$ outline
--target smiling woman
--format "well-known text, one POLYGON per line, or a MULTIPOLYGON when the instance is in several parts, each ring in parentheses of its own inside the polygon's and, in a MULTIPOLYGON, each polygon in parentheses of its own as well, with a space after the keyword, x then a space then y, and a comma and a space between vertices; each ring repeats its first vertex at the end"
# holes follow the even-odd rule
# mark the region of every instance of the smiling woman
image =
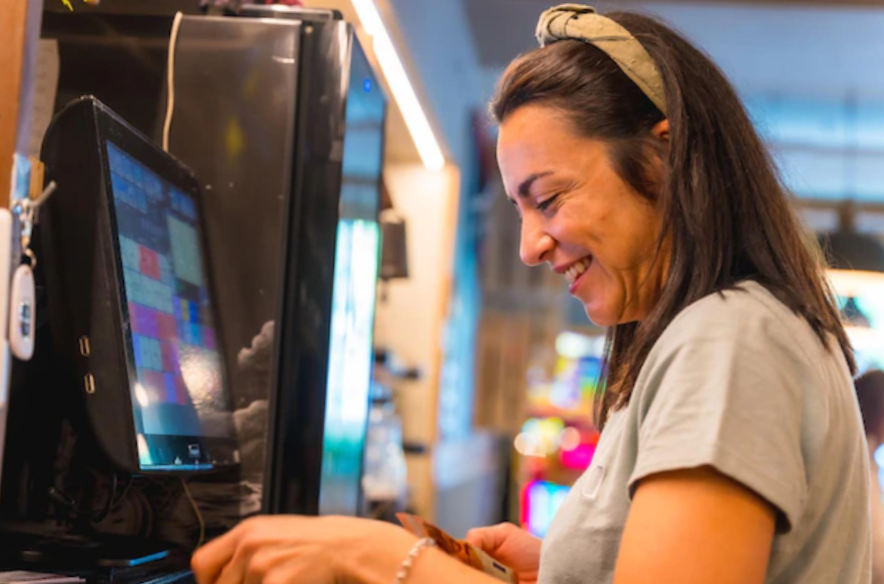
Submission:
POLYGON ((670 111, 667 117, 600 47, 568 37, 516 60, 504 74, 492 110, 501 125, 498 155, 505 184, 523 216, 522 259, 531 266, 546 261, 558 272, 575 261, 595 257, 595 294, 584 280, 572 292, 585 303, 588 315, 595 323, 611 327, 611 363, 608 398, 624 404, 650 349, 677 313, 697 300, 750 278, 761 282, 787 306, 802 314, 822 340, 827 333, 834 335, 852 367, 854 360, 830 295, 770 159, 733 88, 710 61, 678 35, 649 18, 632 14, 610 15, 643 40, 645 48, 658 58, 659 75, 673 79, 665 85, 670 111))
POLYGON ((605 427, 592 465, 563 504, 543 543, 539 582, 642 582, 653 572, 673 582, 867 582, 869 526, 863 506, 865 468, 850 376, 855 361, 812 242, 804 234, 767 153, 733 88, 713 63, 678 34, 651 18, 622 12, 602 16, 586 6, 566 5, 545 12, 538 27, 539 49, 516 59, 503 75, 491 110, 500 125, 498 158, 506 192, 521 218, 521 259, 528 265, 544 264, 565 277, 592 322, 609 327, 606 388, 598 406, 599 425, 605 427), (819 519, 834 511, 852 514, 858 523, 836 537, 837 527, 819 519), (843 547, 822 544, 842 535, 853 543, 843 547))
MULTIPOLYGON (((542 542, 511 524, 473 530, 467 540, 518 573, 520 584, 833 584, 870 583, 869 467, 852 380, 853 355, 812 241, 804 236, 773 165, 733 88, 713 63, 677 33, 654 19, 627 13, 600 15, 590 8, 568 3, 543 13, 537 30, 541 48, 517 59, 504 74, 492 110, 500 126, 498 158, 506 190, 521 219, 521 257, 527 265, 545 264, 565 278, 593 321, 609 326, 606 387, 597 412, 604 428, 590 467, 568 494, 542 542)), ((200 584, 331 582, 491 584, 487 576, 467 569, 391 526, 350 519, 261 518, 248 522, 201 551, 193 561, 200 584)))

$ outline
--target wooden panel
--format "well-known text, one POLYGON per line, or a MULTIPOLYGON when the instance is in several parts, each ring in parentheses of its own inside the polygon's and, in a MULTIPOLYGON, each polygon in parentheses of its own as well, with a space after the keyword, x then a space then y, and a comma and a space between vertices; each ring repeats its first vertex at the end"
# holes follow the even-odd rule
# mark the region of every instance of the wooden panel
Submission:
POLYGON ((524 419, 527 390, 527 374, 529 366, 535 361, 533 353, 540 348, 553 345, 548 340, 548 323, 535 315, 486 311, 483 315, 479 324, 476 365, 474 423, 478 427, 505 435, 516 436, 524 419))
POLYGON ((3 7, 0 11, 0 39, 5 39, 3 49, 0 53, 0 206, 9 207, 9 189, 13 157, 16 150, 17 130, 20 107, 20 95, 23 69, 28 0, 4 0, 3 7))

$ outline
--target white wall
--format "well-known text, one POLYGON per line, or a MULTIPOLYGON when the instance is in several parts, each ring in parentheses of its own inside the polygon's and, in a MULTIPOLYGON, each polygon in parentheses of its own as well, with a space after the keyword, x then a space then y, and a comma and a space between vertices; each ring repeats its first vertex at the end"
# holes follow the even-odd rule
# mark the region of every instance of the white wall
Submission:
POLYGON ((403 383, 397 392, 397 400, 402 414, 404 439, 409 442, 424 444, 431 450, 427 455, 408 457, 409 481, 418 512, 427 518, 434 515, 434 493, 432 463, 432 451, 436 437, 436 427, 441 349, 440 337, 452 272, 453 248, 458 181, 457 171, 450 167, 438 172, 427 171, 421 164, 386 165, 384 178, 396 210, 406 219, 409 271, 409 279, 391 281, 387 286, 386 301, 378 306, 375 330, 375 345, 389 349, 405 365, 418 368, 422 373, 419 381, 403 383))

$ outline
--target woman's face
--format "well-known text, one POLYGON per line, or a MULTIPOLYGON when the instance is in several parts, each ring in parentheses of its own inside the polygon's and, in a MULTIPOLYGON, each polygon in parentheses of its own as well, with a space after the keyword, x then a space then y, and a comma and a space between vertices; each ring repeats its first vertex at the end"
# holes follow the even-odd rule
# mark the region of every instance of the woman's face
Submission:
MULTIPOLYGON (((571 294, 583 303, 588 316, 596 325, 607 326, 642 320, 657 301, 668 261, 656 252, 661 226, 660 214, 654 205, 636 192, 612 168, 605 142, 579 136, 572 132, 564 116, 554 109, 545 105, 530 104, 513 111, 500 127, 497 154, 507 196, 517 208, 522 221, 520 255, 525 265, 534 266, 544 263, 567 280, 571 294)), ((668 137, 668 124, 661 122, 654 130, 663 140, 668 137)))

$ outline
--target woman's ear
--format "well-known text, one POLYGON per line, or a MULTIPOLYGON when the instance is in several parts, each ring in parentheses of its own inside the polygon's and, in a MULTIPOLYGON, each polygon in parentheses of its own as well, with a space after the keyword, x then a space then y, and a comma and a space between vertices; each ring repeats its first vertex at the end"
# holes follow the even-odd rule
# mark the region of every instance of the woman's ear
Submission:
POLYGON ((651 131, 652 135, 654 136, 662 142, 668 145, 670 136, 670 127, 668 119, 663 119, 654 126, 651 131))

